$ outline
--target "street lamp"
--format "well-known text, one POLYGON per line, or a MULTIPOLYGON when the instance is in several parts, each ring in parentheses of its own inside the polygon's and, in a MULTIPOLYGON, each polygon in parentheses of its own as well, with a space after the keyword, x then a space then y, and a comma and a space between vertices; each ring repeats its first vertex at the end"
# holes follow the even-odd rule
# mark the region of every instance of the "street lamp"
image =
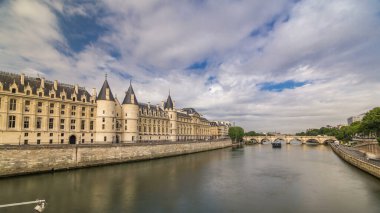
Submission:
POLYGON ((29 201, 25 202, 15 203, 0 205, 0 208, 10 207, 24 205, 34 204, 37 203, 37 204, 34 208, 35 211, 40 213, 44 211, 47 205, 47 204, 46 200, 38 200, 34 201, 29 201))

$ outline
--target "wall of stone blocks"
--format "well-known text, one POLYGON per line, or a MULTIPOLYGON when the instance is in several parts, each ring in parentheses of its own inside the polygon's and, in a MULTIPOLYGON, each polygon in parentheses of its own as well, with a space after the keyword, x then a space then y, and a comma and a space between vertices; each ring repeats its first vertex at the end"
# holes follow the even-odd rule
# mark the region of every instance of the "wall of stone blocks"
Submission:
POLYGON ((186 143, 182 142, 174 143, 150 144, 130 144, 76 145, 50 145, 28 146, 0 146, 0 177, 19 175, 33 173, 69 169, 108 164, 152 159, 192 153, 228 147, 232 145, 231 140, 219 140, 221 141, 203 142, 192 142, 186 143))

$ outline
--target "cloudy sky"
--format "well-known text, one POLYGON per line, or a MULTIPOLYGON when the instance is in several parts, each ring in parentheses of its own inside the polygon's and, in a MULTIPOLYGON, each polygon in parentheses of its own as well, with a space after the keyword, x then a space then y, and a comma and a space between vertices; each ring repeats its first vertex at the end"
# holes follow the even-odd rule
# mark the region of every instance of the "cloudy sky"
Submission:
POLYGON ((131 78, 139 102, 161 103, 167 97, 169 88, 177 107, 193 107, 208 118, 235 122, 246 130, 265 131, 277 131, 292 133, 309 128, 346 123, 346 117, 362 113, 380 104, 380 1, 376 0, 176 0, 98 0, 66 1, 0 0, 0 70, 26 74, 32 76, 43 75, 48 79, 85 86, 90 91, 95 87, 99 92, 106 72, 113 92, 121 100, 131 78))

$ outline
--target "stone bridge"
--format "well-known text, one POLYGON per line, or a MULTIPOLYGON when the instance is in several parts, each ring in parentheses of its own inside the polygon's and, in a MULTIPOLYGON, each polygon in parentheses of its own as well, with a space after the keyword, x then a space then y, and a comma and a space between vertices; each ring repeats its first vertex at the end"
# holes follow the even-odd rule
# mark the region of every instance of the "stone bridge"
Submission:
POLYGON ((313 143, 324 144, 328 142, 331 142, 336 141, 336 138, 332 136, 300 136, 284 135, 281 135, 277 136, 244 136, 243 139, 245 141, 251 141, 259 143, 269 142, 272 143, 277 140, 281 140, 288 144, 292 141, 297 141, 303 144, 309 143, 313 143))

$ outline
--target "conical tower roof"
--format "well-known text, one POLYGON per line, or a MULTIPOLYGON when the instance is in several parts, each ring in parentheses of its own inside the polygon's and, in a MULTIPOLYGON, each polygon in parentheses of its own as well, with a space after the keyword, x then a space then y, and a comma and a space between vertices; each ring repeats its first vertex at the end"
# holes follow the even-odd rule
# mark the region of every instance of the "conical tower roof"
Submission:
POLYGON ((165 103, 164 108, 167 109, 174 109, 174 105, 170 95, 170 92, 166 102, 165 103))
POLYGON ((135 94, 131 83, 130 84, 130 85, 127 91, 124 99, 122 104, 133 104, 137 105, 138 103, 137 99, 135 94), (133 96, 133 100, 134 100, 132 103, 132 94, 133 96))
POLYGON ((106 100, 115 101, 115 100, 111 91, 110 87, 108 83, 107 78, 106 78, 100 91, 98 95, 97 100, 106 100), (106 90, 109 89, 109 99, 107 99, 106 90))

